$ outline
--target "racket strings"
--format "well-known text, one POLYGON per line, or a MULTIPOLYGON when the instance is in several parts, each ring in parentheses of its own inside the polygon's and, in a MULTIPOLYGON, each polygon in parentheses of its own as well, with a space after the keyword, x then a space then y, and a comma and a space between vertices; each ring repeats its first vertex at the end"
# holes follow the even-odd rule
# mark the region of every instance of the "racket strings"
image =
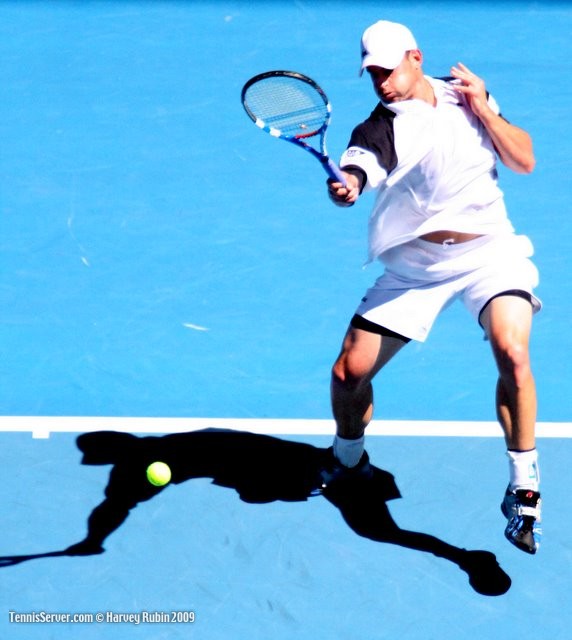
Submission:
POLYGON ((283 134, 300 138, 307 137, 317 134, 327 122, 329 118, 329 105, 325 102, 323 97, 315 88, 303 81, 294 78, 282 77, 270 77, 255 83, 248 90, 245 97, 245 103, 252 114, 267 126, 277 129, 283 134))

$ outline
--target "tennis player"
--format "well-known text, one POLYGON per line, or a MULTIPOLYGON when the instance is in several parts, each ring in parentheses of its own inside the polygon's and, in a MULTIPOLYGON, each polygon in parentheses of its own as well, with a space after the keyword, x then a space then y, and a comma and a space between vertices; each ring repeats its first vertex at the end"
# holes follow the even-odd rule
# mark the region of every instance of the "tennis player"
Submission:
POLYGON ((352 206, 364 191, 376 192, 369 224, 369 259, 382 262, 385 270, 362 299, 351 322, 332 372, 332 407, 337 426, 330 463, 322 474, 324 492, 341 482, 366 476, 371 472, 363 436, 373 413, 372 379, 408 341, 425 341, 439 312, 459 298, 482 327, 491 346, 498 370, 496 393, 497 415, 505 434, 509 467, 509 483, 501 507, 508 521, 504 535, 518 548, 533 554, 539 546, 541 505, 537 452, 535 443, 536 393, 529 355, 529 339, 533 315, 541 307, 532 290, 538 283, 538 271, 530 259, 534 250, 528 237, 516 234, 508 217, 502 193, 497 183, 497 156, 508 168, 525 175, 533 170, 535 162, 530 135, 500 116, 499 108, 480 77, 459 62, 444 79, 424 75, 422 53, 408 27, 381 20, 364 31, 361 43, 361 73, 368 73, 379 102, 369 117, 355 128, 340 163, 348 186, 329 180, 329 197, 339 206, 352 206))

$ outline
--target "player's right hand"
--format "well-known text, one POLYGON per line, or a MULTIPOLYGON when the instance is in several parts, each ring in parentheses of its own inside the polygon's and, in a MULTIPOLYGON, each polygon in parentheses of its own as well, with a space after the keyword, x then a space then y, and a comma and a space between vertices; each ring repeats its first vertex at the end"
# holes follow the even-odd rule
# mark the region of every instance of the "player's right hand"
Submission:
POLYGON ((346 207, 352 206, 357 200, 360 194, 360 187, 358 178, 351 174, 343 172, 344 177, 346 180, 346 186, 339 182, 328 180, 328 194, 330 198, 337 206, 346 207))

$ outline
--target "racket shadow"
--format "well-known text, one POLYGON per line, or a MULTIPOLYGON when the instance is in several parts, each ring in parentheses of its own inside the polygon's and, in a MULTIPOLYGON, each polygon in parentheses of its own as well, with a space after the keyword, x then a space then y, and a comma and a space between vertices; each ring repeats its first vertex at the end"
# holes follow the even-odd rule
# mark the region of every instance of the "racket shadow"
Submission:
MULTIPOLYGON (((326 458, 326 449, 269 436, 230 430, 208 429, 207 430, 161 436, 138 437, 128 433, 102 431, 79 435, 77 445, 83 455, 82 465, 113 465, 105 491, 105 498, 88 516, 86 538, 64 549, 35 554, 0 557, 0 568, 40 558, 103 554, 105 540, 122 525, 136 506, 156 496, 169 487, 155 487, 147 481, 145 472, 150 463, 159 460, 167 463, 171 467, 173 485, 199 478, 211 478, 213 484, 235 490, 244 502, 262 504, 276 501, 299 502, 314 499, 320 470, 326 458)), ((325 493, 324 497, 339 510, 346 523, 359 535, 381 543, 393 544, 431 554, 454 563, 469 575, 469 584, 479 593, 486 595, 501 595, 510 589, 511 579, 499 566, 494 555, 487 551, 469 551, 456 547, 428 534, 403 530, 393 520, 386 503, 401 497, 393 476, 388 472, 374 467, 373 478, 356 486, 349 486, 343 491, 325 493)))

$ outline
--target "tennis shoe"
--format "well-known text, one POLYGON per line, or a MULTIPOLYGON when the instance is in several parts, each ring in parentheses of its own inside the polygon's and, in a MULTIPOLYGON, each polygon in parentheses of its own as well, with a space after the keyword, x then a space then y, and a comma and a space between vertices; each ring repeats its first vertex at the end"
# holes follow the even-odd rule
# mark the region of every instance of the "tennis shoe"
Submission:
POLYGON ((519 549, 527 553, 535 554, 539 548, 542 531, 540 526, 541 520, 541 496, 539 492, 526 489, 512 491, 508 487, 501 506, 502 512, 508 521, 505 531, 505 537, 519 549))
POLYGON ((329 448, 327 452, 327 457, 324 466, 320 469, 318 487, 314 493, 318 494, 345 489, 353 489, 373 478, 373 471, 369 461, 368 453, 364 451, 358 463, 355 467, 346 467, 337 459, 333 453, 333 449, 329 448))

